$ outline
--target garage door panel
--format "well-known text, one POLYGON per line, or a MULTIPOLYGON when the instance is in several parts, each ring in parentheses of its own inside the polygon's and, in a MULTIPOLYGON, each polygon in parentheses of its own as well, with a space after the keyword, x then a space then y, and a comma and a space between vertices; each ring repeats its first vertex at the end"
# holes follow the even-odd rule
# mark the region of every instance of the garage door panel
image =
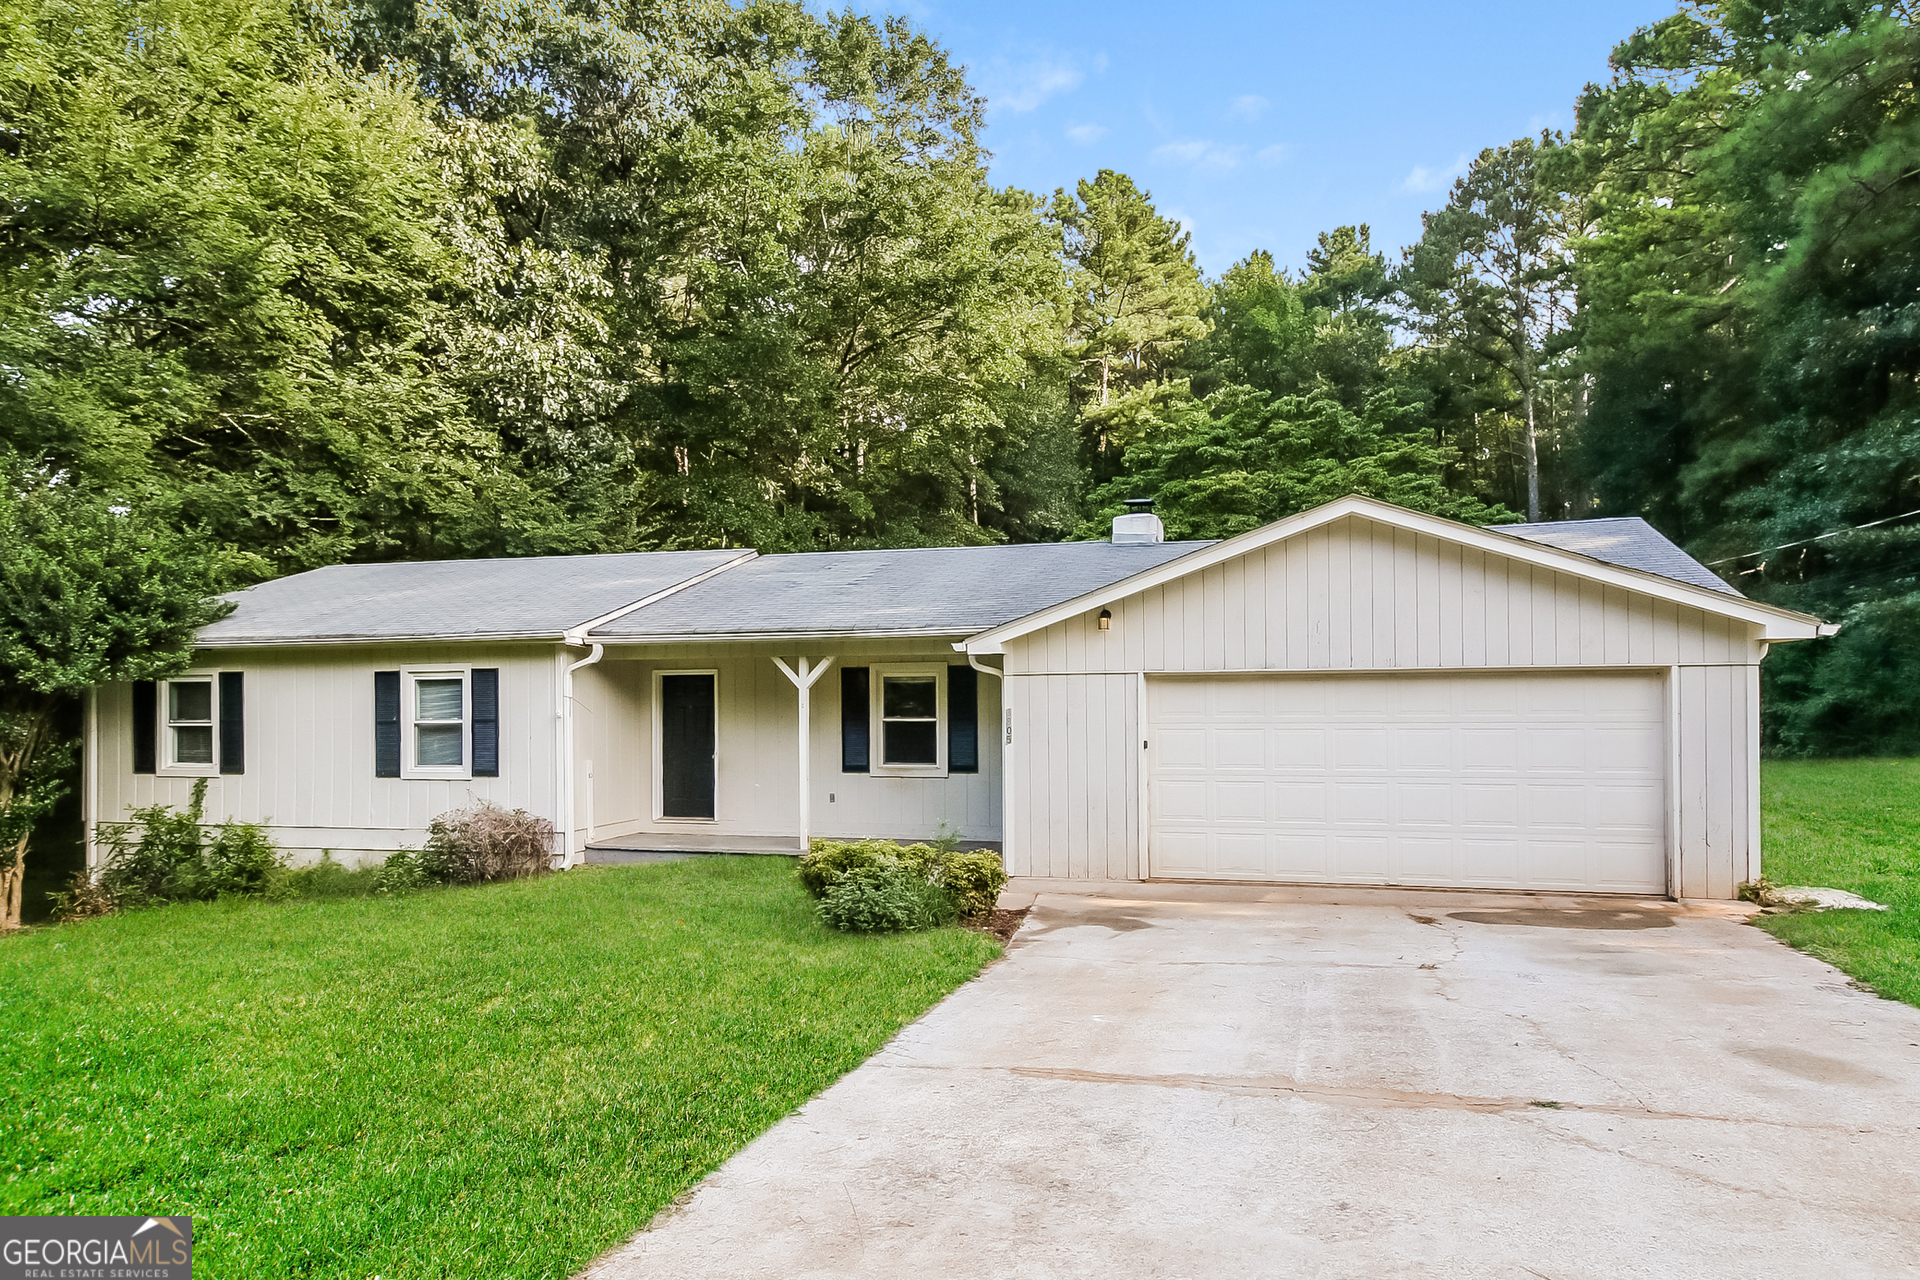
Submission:
POLYGON ((1213 784, 1211 791, 1211 815, 1214 821, 1225 824, 1246 823, 1263 825, 1267 815, 1265 801, 1267 785, 1263 780, 1220 781, 1213 784))
POLYGON ((1333 856, 1330 878, 1349 883, 1388 882, 1391 870, 1392 846, 1386 836, 1370 837, 1343 835, 1334 837, 1330 843, 1333 856))
POLYGON ((1386 729, 1359 729, 1339 728, 1332 732, 1334 748, 1334 768, 1341 770, 1375 771, 1389 764, 1393 736, 1386 729))
POLYGON ((1464 728, 1456 732, 1457 766, 1465 772, 1484 771, 1511 773, 1518 765, 1520 756, 1518 731, 1511 729, 1464 728))
POLYGON ((1390 805, 1392 793, 1392 786, 1385 782, 1360 784, 1340 782, 1333 785, 1335 821, 1342 823, 1373 825, 1386 825, 1391 819, 1390 805))
POLYGON ((1496 840, 1467 838, 1460 841, 1459 848, 1460 855, 1459 874, 1455 883, 1479 887, 1518 887, 1522 885, 1521 864, 1521 846, 1517 839, 1496 840))
POLYGON ((1163 770, 1182 769, 1204 770, 1208 763, 1208 731, 1200 728, 1164 728, 1156 731, 1157 745, 1156 765, 1163 770))
POLYGON ((1405 883, 1450 883, 1456 876, 1456 841, 1449 837, 1405 837, 1398 841, 1396 847, 1400 862, 1398 880, 1405 883))
POLYGON ((1450 783, 1404 783, 1391 790, 1397 802, 1397 820, 1401 823, 1450 829, 1457 824, 1454 801, 1455 789, 1450 783))
POLYGON ((1161 780, 1154 785, 1150 799, 1156 819, 1173 824, 1205 823, 1209 820, 1208 801, 1209 783, 1204 780, 1181 781, 1161 780))
POLYGON ((1592 748, 1592 767, 1597 771, 1638 775, 1645 772, 1647 761, 1659 759, 1663 736, 1656 727, 1609 727, 1595 727, 1589 731, 1592 748))
POLYGON ((1297 782, 1283 781, 1269 784, 1269 815, 1276 824, 1308 823, 1319 824, 1327 819, 1328 786, 1320 782, 1297 782))
POLYGON ((1327 732, 1319 728, 1280 728, 1268 730, 1270 756, 1273 766, 1278 769, 1302 769, 1323 770, 1327 765, 1327 732))
POLYGON ((1535 774, 1552 773, 1587 773, 1588 737, 1590 732, 1577 728, 1556 727, 1552 728, 1529 727, 1522 732, 1520 745, 1527 772, 1535 774))
POLYGON ((1488 783, 1473 782, 1460 784, 1460 820, 1463 826, 1478 828, 1492 827, 1517 828, 1520 824, 1520 787, 1513 783, 1488 783))
POLYGON ((1429 771, 1439 773, 1451 773, 1456 749, 1454 731, 1448 728, 1409 728, 1397 735, 1398 751, 1397 767, 1403 771, 1429 771))
POLYGON ((1212 734, 1212 766, 1219 770, 1263 770, 1267 762, 1267 748, 1268 731, 1260 727, 1235 729, 1220 728, 1212 734))
POLYGON ((1644 892, 1665 891, 1665 693, 1657 676, 1588 673, 1169 679, 1149 684, 1151 866, 1161 876, 1644 892))

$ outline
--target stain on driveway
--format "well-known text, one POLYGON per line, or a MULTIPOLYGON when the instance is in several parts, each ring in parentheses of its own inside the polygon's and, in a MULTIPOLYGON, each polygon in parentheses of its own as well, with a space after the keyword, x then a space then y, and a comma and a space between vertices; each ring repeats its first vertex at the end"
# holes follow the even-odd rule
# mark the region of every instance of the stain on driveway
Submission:
POLYGON ((1354 1277, 1912 1277, 1920 1263, 1920 1011, 1854 990, 1832 969, 1730 919, 1657 904, 1396 894, 1313 902, 1157 886, 1100 897, 1042 896, 1007 956, 848 1076, 763 1136, 589 1274, 599 1278, 903 1276, 1354 1277))

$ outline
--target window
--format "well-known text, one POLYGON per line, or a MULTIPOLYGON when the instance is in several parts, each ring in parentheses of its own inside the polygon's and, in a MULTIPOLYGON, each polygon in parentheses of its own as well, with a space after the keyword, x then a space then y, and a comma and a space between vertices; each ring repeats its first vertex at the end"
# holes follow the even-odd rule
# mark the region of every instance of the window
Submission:
POLYGON ((468 695, 468 673, 464 670, 407 672, 404 706, 408 740, 405 753, 407 777, 468 778, 470 701, 468 695))
POLYGON ((214 679, 210 676, 189 676, 164 681, 165 747, 167 767, 185 772, 213 772, 216 764, 214 679))
POLYGON ((945 665, 920 666, 872 668, 876 685, 873 709, 878 750, 872 766, 873 772, 924 775, 945 773, 945 665))

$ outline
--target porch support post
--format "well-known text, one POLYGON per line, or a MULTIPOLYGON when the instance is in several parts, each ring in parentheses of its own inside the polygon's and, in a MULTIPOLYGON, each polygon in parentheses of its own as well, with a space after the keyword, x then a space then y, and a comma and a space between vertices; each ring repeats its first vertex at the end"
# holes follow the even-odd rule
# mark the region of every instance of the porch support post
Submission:
POLYGON ((798 738, 797 742, 799 847, 802 855, 810 850, 810 744, 811 688, 833 664, 834 658, 828 657, 811 666, 805 657, 796 658, 797 671, 778 656, 771 659, 796 688, 798 700, 798 738))

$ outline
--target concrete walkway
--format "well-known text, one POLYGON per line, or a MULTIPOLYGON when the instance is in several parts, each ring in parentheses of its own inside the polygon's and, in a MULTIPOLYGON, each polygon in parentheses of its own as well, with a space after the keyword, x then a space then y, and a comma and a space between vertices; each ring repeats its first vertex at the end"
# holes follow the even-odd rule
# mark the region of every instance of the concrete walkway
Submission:
POLYGON ((1102 897, 1042 894, 1010 954, 859 1068, 763 1136, 588 1274, 598 1278, 799 1277, 1594 1277, 1912 1277, 1920 1274, 1920 1011, 1854 990, 1836 970, 1781 946, 1721 908, 1443 894, 1115 886, 1102 897))

